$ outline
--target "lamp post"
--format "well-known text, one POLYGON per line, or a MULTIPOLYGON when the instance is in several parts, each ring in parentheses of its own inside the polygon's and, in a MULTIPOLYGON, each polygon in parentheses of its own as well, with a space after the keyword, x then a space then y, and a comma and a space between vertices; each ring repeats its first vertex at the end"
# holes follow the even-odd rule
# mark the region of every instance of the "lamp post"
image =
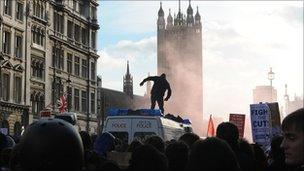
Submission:
POLYGON ((275 77, 275 73, 272 71, 272 67, 270 67, 270 71, 268 73, 268 79, 270 80, 270 84, 271 88, 270 86, 271 90, 271 103, 273 100, 273 93, 272 88, 273 90, 272 83, 272 79, 273 81, 275 77))
POLYGON ((0 100, 2 100, 2 61, 4 60, 3 53, 4 52, 0 52, 0 100))
POLYGON ((272 71, 272 67, 270 67, 270 71, 268 73, 268 78, 270 81, 270 85, 272 88, 272 79, 273 81, 275 77, 275 73, 273 72, 272 71))
POLYGON ((68 104, 68 112, 70 112, 71 108, 71 95, 72 91, 71 90, 71 84, 70 73, 68 76, 67 82, 68 84, 67 91, 68 95, 67 93, 68 102, 67 100, 68 104))

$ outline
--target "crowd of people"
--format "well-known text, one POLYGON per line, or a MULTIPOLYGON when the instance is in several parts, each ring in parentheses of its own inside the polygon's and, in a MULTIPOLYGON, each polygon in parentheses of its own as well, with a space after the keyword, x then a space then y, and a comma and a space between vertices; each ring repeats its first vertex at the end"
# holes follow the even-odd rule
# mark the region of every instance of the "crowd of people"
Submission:
POLYGON ((136 140, 129 145, 123 144, 110 133, 105 132, 97 136, 91 136, 85 132, 77 132, 75 128, 70 124, 60 119, 48 119, 40 120, 30 125, 21 138, 20 141, 14 140, 9 136, 0 134, 0 171, 124 171, 219 171, 223 170, 232 171, 299 171, 304 170, 304 107, 286 116, 282 123, 283 136, 273 137, 271 144, 271 150, 266 154, 258 144, 251 144, 244 139, 240 139, 237 127, 233 124, 228 122, 224 122, 217 126, 216 137, 208 137, 204 139, 193 133, 187 133, 183 135, 177 140, 172 140, 166 143, 159 136, 152 136, 148 138, 143 142, 136 140), (112 152, 116 152, 122 155, 129 154, 127 165, 123 165, 117 160, 110 157, 112 152))

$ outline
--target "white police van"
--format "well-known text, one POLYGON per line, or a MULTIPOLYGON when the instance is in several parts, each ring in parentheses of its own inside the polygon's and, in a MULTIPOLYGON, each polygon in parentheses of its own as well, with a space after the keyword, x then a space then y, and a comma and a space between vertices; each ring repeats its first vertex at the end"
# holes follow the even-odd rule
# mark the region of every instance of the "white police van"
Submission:
POLYGON ((192 132, 191 124, 188 120, 184 120, 188 123, 182 123, 171 120, 164 117, 159 110, 144 109, 136 110, 136 112, 130 112, 130 110, 122 109, 110 109, 110 112, 107 112, 107 116, 104 127, 103 132, 109 132, 124 142, 130 144, 134 140, 138 140, 143 141, 150 136, 155 135, 162 137, 164 141, 169 141, 173 139, 177 139, 185 133, 188 132, 192 132))

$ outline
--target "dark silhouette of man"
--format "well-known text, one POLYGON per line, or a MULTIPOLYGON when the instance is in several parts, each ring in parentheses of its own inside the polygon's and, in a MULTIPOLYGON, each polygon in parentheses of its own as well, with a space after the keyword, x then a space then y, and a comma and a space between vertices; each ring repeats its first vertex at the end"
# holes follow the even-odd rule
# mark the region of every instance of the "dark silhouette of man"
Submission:
POLYGON ((146 81, 153 81, 154 83, 151 92, 151 109, 154 109, 155 107, 156 101, 157 101, 159 108, 163 114, 164 112, 164 100, 166 101, 170 98, 171 94, 171 90, 169 82, 166 80, 166 76, 164 73, 160 75, 162 76, 151 76, 144 79, 140 84, 141 87, 146 81), (164 95, 167 90, 167 95, 165 99, 163 99, 164 95))

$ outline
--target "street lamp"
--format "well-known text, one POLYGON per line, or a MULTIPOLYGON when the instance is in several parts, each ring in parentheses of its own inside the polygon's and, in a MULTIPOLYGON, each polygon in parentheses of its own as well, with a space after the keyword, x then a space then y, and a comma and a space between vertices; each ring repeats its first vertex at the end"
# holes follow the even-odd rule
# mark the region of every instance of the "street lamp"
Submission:
POLYGON ((2 100, 2 62, 4 59, 4 57, 2 56, 4 56, 2 51, 1 53, 0 51, 0 100, 2 100))
POLYGON ((68 76, 67 82, 68 86, 67 89, 68 95, 67 93, 68 99, 67 103, 68 101, 68 112, 70 112, 71 108, 71 92, 72 94, 71 88, 71 84, 70 73, 68 76))
POLYGON ((276 73, 272 72, 272 67, 270 67, 270 71, 268 73, 268 79, 270 80, 270 84, 271 88, 270 86, 271 90, 271 102, 273 102, 273 93, 272 80, 274 80, 275 76, 275 74, 276 73))
POLYGON ((270 71, 268 73, 268 78, 270 81, 270 85, 272 88, 272 79, 273 81, 275 77, 275 73, 273 72, 272 71, 272 67, 270 67, 270 71))

